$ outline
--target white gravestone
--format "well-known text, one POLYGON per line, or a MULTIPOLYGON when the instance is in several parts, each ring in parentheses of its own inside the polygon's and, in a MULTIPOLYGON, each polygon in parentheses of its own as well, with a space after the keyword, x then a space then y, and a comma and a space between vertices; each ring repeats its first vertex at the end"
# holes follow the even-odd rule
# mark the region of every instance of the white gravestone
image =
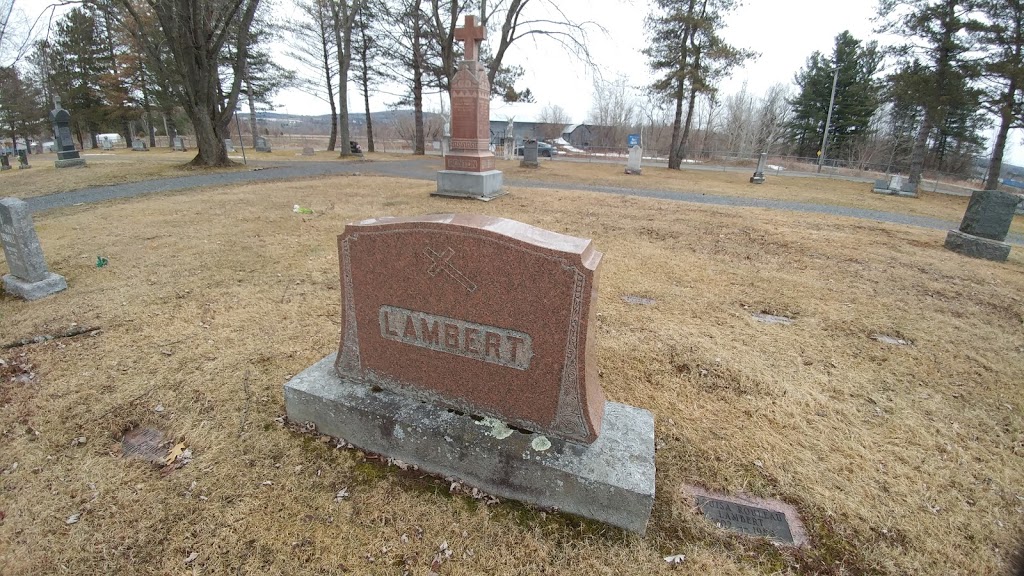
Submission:
POLYGON ((639 175, 642 173, 642 166, 641 168, 643 150, 641 146, 634 146, 630 148, 625 173, 639 175))
POLYGON ((6 292, 27 300, 35 300, 66 289, 67 285, 64 277, 49 271, 45 262, 40 244, 27 205, 24 201, 13 198, 2 198, 0 202, 0 235, 8 268, 11 272, 3 277, 3 284, 6 292))

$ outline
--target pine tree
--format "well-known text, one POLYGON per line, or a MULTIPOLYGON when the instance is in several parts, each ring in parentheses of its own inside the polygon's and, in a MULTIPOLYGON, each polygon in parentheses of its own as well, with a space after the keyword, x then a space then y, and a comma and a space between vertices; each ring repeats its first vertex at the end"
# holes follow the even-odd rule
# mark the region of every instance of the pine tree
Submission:
POLYGON ((881 84, 874 79, 883 59, 875 42, 864 44, 852 36, 847 30, 837 35, 831 58, 815 52, 809 57, 806 65, 796 74, 795 81, 799 92, 790 102, 793 107, 793 117, 789 124, 790 140, 800 157, 814 157, 818 152, 823 138, 834 81, 835 93, 827 144, 828 155, 835 158, 844 158, 868 134, 872 118, 880 104, 881 84))
POLYGON ((983 70, 984 77, 987 83, 985 102, 988 109, 999 118, 999 126, 984 188, 992 191, 998 186, 1008 134, 1011 128, 1024 128, 1024 0, 983 0, 980 7, 988 21, 981 34, 981 43, 987 53, 983 70))

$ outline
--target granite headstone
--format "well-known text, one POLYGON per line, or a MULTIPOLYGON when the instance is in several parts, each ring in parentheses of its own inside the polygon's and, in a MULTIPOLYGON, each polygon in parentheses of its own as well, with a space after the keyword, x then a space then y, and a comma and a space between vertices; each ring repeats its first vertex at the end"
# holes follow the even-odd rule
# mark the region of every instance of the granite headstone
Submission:
POLYGON ((25 149, 18 150, 19 169, 27 169, 31 167, 28 161, 28 151, 25 149))
POLYGON ((262 152, 272 152, 270 144, 266 138, 262 136, 258 136, 254 147, 255 151, 262 152))
POLYGON ((0 201, 0 237, 2 241, 5 257, 10 273, 2 277, 4 289, 9 293, 27 300, 35 300, 65 289, 67 285, 64 277, 49 271, 26 203, 19 199, 3 197, 0 201))
POLYGON ((5 153, 0 153, 0 171, 4 171, 11 170, 12 168, 9 155, 5 153))
POLYGON ((1016 194, 992 190, 979 190, 973 192, 959 229, 948 231, 945 243, 946 248, 968 256, 996 261, 1005 261, 1008 257, 1011 247, 1004 242, 1007 235, 1020 199, 1016 194))
POLYGON ((141 138, 134 138, 132 142, 132 151, 147 151, 149 150, 148 146, 145 141, 141 138))
POLYGON ((523 145, 523 157, 520 164, 521 167, 534 168, 539 168, 538 151, 538 142, 534 139, 527 139, 523 145))
POLYGON ((70 113, 61 107, 60 98, 54 97, 55 107, 50 114, 58 157, 55 161, 55 167, 60 168, 79 166, 84 166, 86 162, 75 148, 70 128, 71 118, 70 113))
POLYGON ((761 153, 758 158, 758 162, 754 172, 750 179, 750 183, 762 184, 766 181, 764 174, 768 153, 761 153))
POLYGON ((172 146, 174 151, 180 151, 184 152, 187 151, 184 141, 183 137, 179 136, 175 136, 172 142, 172 146))
POLYGON ((625 172, 627 174, 638 175, 642 174, 642 164, 643 148, 638 145, 629 148, 628 154, 627 165, 625 172))
POLYGON ((430 472, 459 478, 488 492, 578 514, 643 533, 654 495, 653 416, 647 411, 604 400, 596 369, 596 311, 598 271, 602 256, 589 240, 563 235, 502 218, 472 215, 436 215, 419 217, 371 219, 349 224, 338 240, 342 301, 342 325, 339 352, 305 371, 285 385, 286 410, 291 421, 314 423, 320 432, 342 437, 355 446, 417 465, 430 472))

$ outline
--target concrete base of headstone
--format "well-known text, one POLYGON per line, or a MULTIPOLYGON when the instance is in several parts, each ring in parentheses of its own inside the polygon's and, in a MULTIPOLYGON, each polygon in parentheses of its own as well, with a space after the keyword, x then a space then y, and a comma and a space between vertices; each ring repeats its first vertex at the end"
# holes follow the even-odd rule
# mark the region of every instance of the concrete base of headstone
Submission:
MULTIPOLYGON (((910 187, 898 190, 895 190, 887 188, 878 188, 878 182, 877 180, 875 186, 872 191, 879 194, 890 195, 902 197, 917 198, 918 196, 917 192, 909 188, 910 187)), ((887 183, 882 184, 887 186, 887 183)))
POLYGON ((538 160, 528 160, 523 158, 520 163, 520 167, 527 168, 539 168, 540 165, 538 160))
POLYGON ((642 168, 631 168, 627 167, 624 172, 625 174, 630 175, 642 175, 642 168))
POLYGON ((288 419, 296 423, 313 422, 319 433, 341 438, 361 449, 398 459, 433 474, 456 478, 487 493, 589 518, 643 534, 653 507, 655 492, 654 419, 650 411, 607 401, 600 436, 590 445, 569 443, 559 439, 518 432, 495 434, 496 429, 469 416, 385 390, 374 392, 370 386, 341 380, 334 368, 336 354, 330 355, 291 379, 283 388, 288 419))
POLYGON ((471 172, 448 170, 442 170, 437 173, 437 191, 431 196, 438 196, 468 198, 489 201, 505 194, 502 187, 503 173, 497 169, 483 172, 471 172))
POLYGON ((67 287, 66 279, 62 276, 50 271, 45 279, 35 282, 31 282, 15 276, 11 274, 4 275, 2 279, 4 290, 11 295, 30 301, 37 300, 58 292, 65 290, 67 287))
POLYGON ((80 166, 85 166, 87 161, 83 158, 72 158, 74 159, 55 160, 54 164, 56 168, 64 168, 80 166))
POLYGON ((27 165, 19 165, 18 167, 19 171, 21 169, 28 169, 32 167, 33 166, 29 165, 25 164, 27 165))
POLYGON ((971 257, 997 261, 1007 261, 1011 247, 1006 243, 979 237, 964 233, 957 230, 949 230, 945 242, 945 247, 950 250, 971 257))
POLYGON ((5 171, 10 170, 13 168, 9 165, 0 165, 0 171, 5 171))
POLYGON ((749 181, 752 183, 759 184, 763 184, 766 180, 765 176, 762 174, 756 174, 752 176, 751 176, 749 181))

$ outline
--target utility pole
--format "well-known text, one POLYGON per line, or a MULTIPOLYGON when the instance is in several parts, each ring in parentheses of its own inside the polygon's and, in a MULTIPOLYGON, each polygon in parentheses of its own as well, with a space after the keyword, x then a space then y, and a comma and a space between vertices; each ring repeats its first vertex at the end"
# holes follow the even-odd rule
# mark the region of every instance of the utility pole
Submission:
POLYGON ((820 173, 826 156, 827 148, 827 140, 830 127, 831 116, 833 110, 838 76, 839 66, 837 64, 835 69, 829 105, 825 127, 823 135, 822 142, 818 159, 818 167, 817 172, 820 173))

